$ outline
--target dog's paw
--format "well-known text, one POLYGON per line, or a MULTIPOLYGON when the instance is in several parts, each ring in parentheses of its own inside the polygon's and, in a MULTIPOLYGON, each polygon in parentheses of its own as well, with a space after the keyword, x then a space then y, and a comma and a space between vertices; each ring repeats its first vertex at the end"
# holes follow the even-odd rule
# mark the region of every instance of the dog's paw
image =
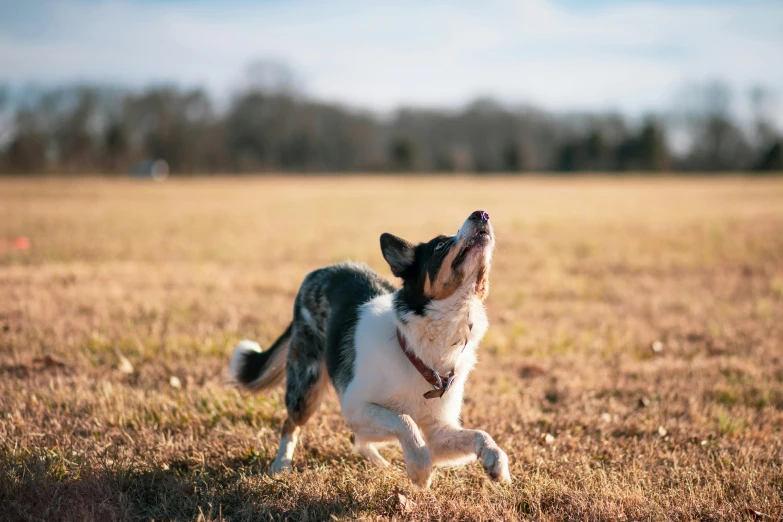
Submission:
POLYGON ((432 458, 429 451, 426 447, 416 448, 416 451, 404 452, 407 473, 414 486, 423 490, 429 488, 431 482, 432 470, 432 458))
POLYGON ((289 472, 293 470, 291 460, 283 458, 278 458, 274 460, 269 469, 269 475, 276 475, 285 472, 289 472))
POLYGON ((509 463, 507 454, 503 450, 496 446, 485 447, 481 454, 481 462, 484 469, 491 479, 498 482, 506 483, 510 483, 511 479, 509 471, 509 463))

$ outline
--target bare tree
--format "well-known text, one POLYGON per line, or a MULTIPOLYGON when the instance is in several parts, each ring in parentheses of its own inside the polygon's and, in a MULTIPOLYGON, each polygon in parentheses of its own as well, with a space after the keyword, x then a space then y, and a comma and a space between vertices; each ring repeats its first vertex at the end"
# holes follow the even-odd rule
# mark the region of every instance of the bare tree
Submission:
POLYGON ((245 78, 226 108, 218 111, 206 91, 161 85, 135 91, 90 85, 27 89, 10 104, 5 90, 0 90, 0 141, 0 169, 6 172, 128 172, 136 162, 163 159, 174 173, 283 171, 306 172, 335 171, 471 171, 476 172, 573 171, 657 171, 673 168, 712 171, 748 169, 780 170, 783 143, 773 124, 774 98, 766 89, 756 88, 749 93, 753 117, 752 127, 740 122, 733 109, 734 94, 726 85, 716 82, 688 87, 677 97, 675 111, 666 119, 653 115, 638 123, 615 113, 551 113, 529 107, 514 107, 485 96, 457 109, 402 108, 388 118, 336 104, 317 101, 304 96, 299 77, 286 65, 270 60, 253 62, 246 72, 245 78), (684 130, 691 144, 674 154, 669 148, 668 135, 684 130))

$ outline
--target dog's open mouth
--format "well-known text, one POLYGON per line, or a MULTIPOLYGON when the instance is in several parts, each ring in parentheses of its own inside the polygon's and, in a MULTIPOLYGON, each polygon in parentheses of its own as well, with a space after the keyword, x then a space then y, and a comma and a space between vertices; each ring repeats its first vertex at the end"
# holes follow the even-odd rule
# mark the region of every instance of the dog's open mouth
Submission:
POLYGON ((477 231, 473 236, 466 241, 466 246, 468 249, 480 245, 485 245, 491 240, 491 235, 488 230, 482 229, 477 231))
POLYGON ((460 235, 466 235, 467 237, 461 241, 458 252, 452 264, 454 268, 459 267, 468 257, 473 255, 480 251, 484 251, 492 245, 493 239, 492 227, 486 223, 474 224, 471 230, 462 231, 460 235))
POLYGON ((482 229, 476 231, 471 237, 466 240, 458 256, 458 257, 463 258, 467 253, 475 248, 481 247, 482 248, 487 246, 491 241, 491 235, 489 231, 490 230, 482 229))

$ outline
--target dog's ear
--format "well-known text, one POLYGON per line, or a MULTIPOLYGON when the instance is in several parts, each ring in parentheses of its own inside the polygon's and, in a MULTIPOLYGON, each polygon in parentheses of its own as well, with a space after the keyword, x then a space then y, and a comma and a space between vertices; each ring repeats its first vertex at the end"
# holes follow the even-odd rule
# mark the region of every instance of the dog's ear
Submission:
POLYGON ((410 266, 414 263, 414 248, 412 244, 401 238, 388 233, 383 233, 380 238, 380 243, 383 256, 388 263, 393 273, 396 277, 402 277, 410 266))

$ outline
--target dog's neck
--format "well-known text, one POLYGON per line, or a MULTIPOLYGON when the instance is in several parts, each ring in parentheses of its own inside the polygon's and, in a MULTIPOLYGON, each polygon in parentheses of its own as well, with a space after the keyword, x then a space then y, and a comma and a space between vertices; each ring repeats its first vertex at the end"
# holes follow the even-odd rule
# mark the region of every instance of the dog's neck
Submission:
POLYGON ((458 289, 450 298, 430 302, 422 315, 411 312, 397 314, 398 328, 405 337, 411 351, 429 367, 438 372, 445 373, 459 369, 464 363, 473 364, 475 346, 487 330, 487 318, 483 303, 476 293, 476 286, 475 282, 458 289))

